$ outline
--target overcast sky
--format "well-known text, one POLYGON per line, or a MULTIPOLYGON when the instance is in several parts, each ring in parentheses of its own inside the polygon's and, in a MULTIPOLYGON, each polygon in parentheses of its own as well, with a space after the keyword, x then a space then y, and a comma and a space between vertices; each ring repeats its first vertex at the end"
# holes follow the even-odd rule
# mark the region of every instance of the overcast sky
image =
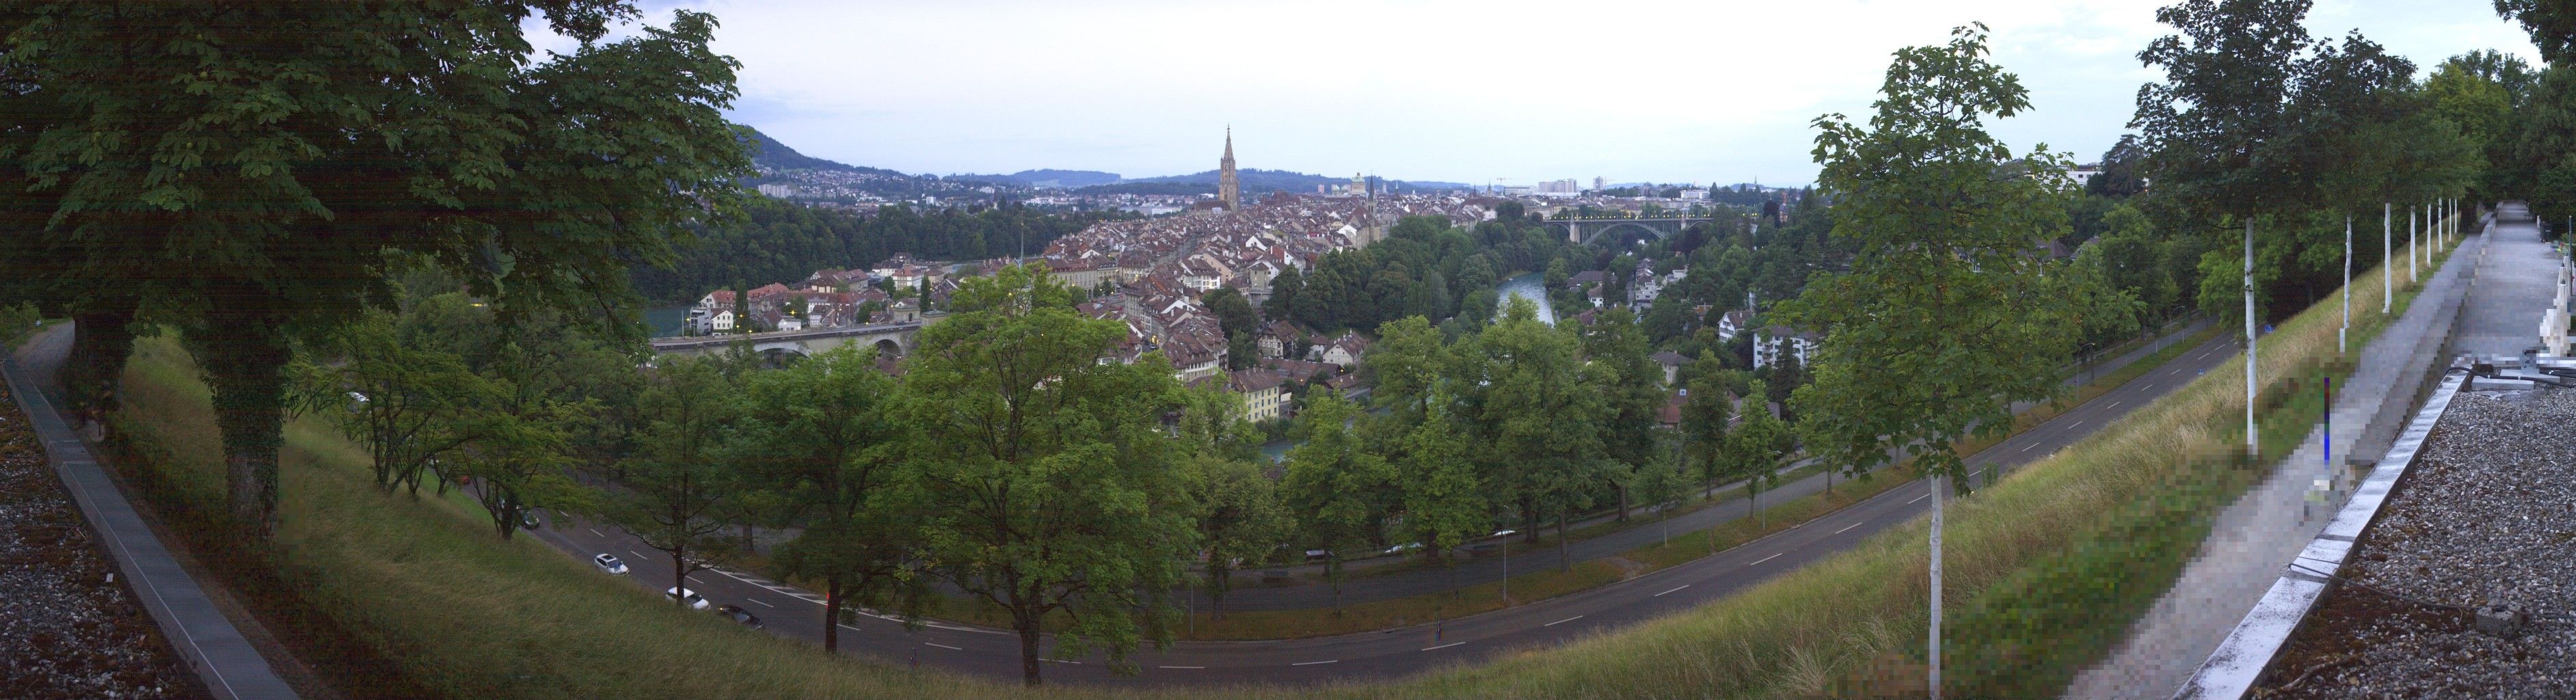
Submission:
MULTIPOLYGON (((1141 178, 1214 168, 1229 123, 1241 167, 1459 182, 1525 184, 1551 179, 1790 184, 1813 181, 1811 119, 1834 111, 1865 119, 1892 50, 1945 41, 1949 28, 1978 20, 1993 28, 1994 60, 2023 78, 2036 110, 1994 126, 2017 150, 2041 143, 2092 161, 2123 132, 2139 85, 2159 75, 2139 66, 2134 54, 2167 29, 2152 19, 2162 0, 1849 0, 1637 2, 1347 2, 1005 1, 647 0, 649 22, 663 23, 673 5, 706 10, 720 19, 716 49, 743 62, 734 117, 813 157, 917 173, 1010 172, 1035 168, 1101 170, 1141 178)), ((2336 36, 2355 28, 2424 69, 2455 53, 2492 47, 2538 61, 2528 39, 2485 0, 2320 0, 2307 23, 2314 36, 2336 36)))

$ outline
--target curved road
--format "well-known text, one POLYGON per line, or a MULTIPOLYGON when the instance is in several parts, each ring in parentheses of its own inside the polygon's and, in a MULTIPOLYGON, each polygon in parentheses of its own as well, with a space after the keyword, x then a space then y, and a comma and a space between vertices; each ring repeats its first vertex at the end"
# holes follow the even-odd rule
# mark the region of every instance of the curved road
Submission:
MULTIPOLYGON (((1135 677, 1110 674, 1099 657, 1053 662, 1044 674, 1051 680, 1113 685, 1293 683, 1403 675, 1445 664, 1481 660, 1509 651, 1570 640, 1718 599, 1779 574, 1851 548, 1870 535, 1912 520, 1927 510, 1928 488, 1918 480, 1788 530, 1705 558, 1599 588, 1495 612, 1391 631, 1306 639, 1250 642, 1181 642, 1164 651, 1141 649, 1132 657, 1144 670, 1135 677)), ((2237 354, 2236 339, 2224 336, 2205 342, 2154 371, 1968 459, 1972 468, 2011 468, 2063 448, 2134 409, 2151 402, 2237 354)), ((843 649, 900 664, 914 662, 1005 679, 1020 675, 1017 638, 1006 631, 937 621, 919 632, 908 632, 892 619, 864 617, 843 627, 843 649)), ((715 602, 739 604, 761 616, 772 633, 819 642, 820 596, 749 573, 727 569, 693 574, 691 587, 715 602)), ((632 567, 635 583, 657 591, 669 586, 668 560, 622 533, 569 519, 548 517, 546 526, 530 533, 581 560, 601 552, 615 553, 632 567)))

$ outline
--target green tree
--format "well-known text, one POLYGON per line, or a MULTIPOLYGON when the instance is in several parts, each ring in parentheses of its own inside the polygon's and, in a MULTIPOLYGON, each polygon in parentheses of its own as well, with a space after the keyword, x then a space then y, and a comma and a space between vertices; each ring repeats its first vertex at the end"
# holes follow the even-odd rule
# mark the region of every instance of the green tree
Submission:
MULTIPOLYGON (((2015 76, 1987 61, 1987 33, 1981 25, 1955 29, 1949 44, 1898 50, 1866 128, 1833 114, 1816 119, 1820 189, 1838 199, 1834 236, 1857 244, 1850 271, 1813 280, 1801 296, 1773 310, 1797 327, 1827 329, 1809 384, 1792 394, 1801 421, 1816 425, 1809 448, 1830 456, 1832 464, 1863 468, 1889 460, 1889 445, 1899 445, 1915 457, 1912 464, 1942 492, 1966 471, 1953 446, 1966 434, 1998 435, 2012 425, 2011 402, 2053 396, 2082 310, 2026 251, 2066 229, 2061 158, 2039 150, 2020 156, 1983 129, 1987 116, 2008 117, 2029 109, 2027 93, 2015 76)), ((1941 499, 1936 500, 1930 535, 1934 590, 1931 688, 1938 696, 1941 499)))
POLYGON ((875 369, 875 351, 845 345, 777 370, 751 374, 728 450, 747 472, 767 477, 770 492, 803 526, 795 538, 780 545, 772 558, 783 574, 821 581, 824 600, 821 620, 825 650, 837 650, 838 624, 853 605, 911 615, 926 593, 925 578, 915 575, 913 551, 920 545, 911 524, 918 513, 900 485, 900 464, 907 430, 890 408, 896 391, 894 379, 875 369))
POLYGON ((1630 476, 1631 482, 1629 488, 1638 502, 1651 508, 1658 514, 1659 536, 1663 544, 1669 545, 1669 518, 1688 498, 1692 481, 1681 463, 1680 452, 1674 452, 1639 466, 1630 476))
POLYGON ((1733 373, 1712 352, 1704 350, 1691 367, 1685 383, 1686 396, 1682 412, 1681 437, 1684 455, 1698 465, 1706 488, 1713 489, 1719 476, 1725 471, 1725 437, 1735 413, 1730 401, 1733 373))
POLYGON ((1020 640, 1024 684, 1040 682, 1042 623, 1060 612, 1070 623, 1056 631, 1056 654, 1067 657, 1102 648, 1116 669, 1133 671, 1127 656, 1144 637, 1167 645, 1174 613, 1167 595, 1185 576, 1183 565, 1199 547, 1183 467, 1158 418, 1180 406, 1172 368, 1158 353, 1137 364, 1101 363, 1126 337, 1123 324, 1086 318, 1073 309, 1070 290, 1035 263, 968 280, 952 295, 952 316, 922 330, 904 379, 904 419, 916 436, 909 452, 927 552, 942 576, 959 589, 1002 609, 1020 640))
MULTIPOLYGON (((1786 422, 1773 416, 1766 410, 1748 411, 1740 425, 1725 435, 1724 460, 1728 474, 1742 479, 1750 513, 1756 515, 1758 523, 1767 522, 1758 502, 1759 493, 1776 485, 1779 477, 1778 470, 1785 465, 1795 443, 1795 436, 1786 422)), ((1767 393, 1765 381, 1753 380, 1748 395, 1757 396, 1767 393)))
POLYGON ((1358 419, 1359 410, 1334 392, 1326 391, 1308 401, 1296 418, 1295 434, 1304 440, 1287 451, 1285 476, 1280 486, 1281 498, 1297 516, 1299 541, 1325 551, 1326 575, 1333 592, 1335 616, 1341 614, 1340 595, 1345 561, 1382 538, 1383 523, 1398 502, 1393 498, 1398 475, 1383 457, 1368 450, 1351 422, 1358 419))
POLYGON ((1517 297, 1506 306, 1502 319, 1485 329, 1462 349, 1462 376, 1483 377, 1485 381, 1461 389, 1471 409, 1460 416, 1473 424, 1491 486, 1530 523, 1554 521, 1560 534, 1560 567, 1571 568, 1562 536, 1569 518, 1594 504, 1595 489, 1607 482, 1611 471, 1602 441, 1611 412, 1606 397, 1593 388, 1609 383, 1603 372, 1581 363, 1573 327, 1552 327, 1536 320, 1534 303, 1517 297))
POLYGON ((687 588, 686 575, 705 569, 704 559, 729 545, 722 533, 728 524, 717 517, 718 508, 739 489, 737 475, 721 461, 727 427, 737 414, 731 383, 714 362, 693 358, 667 359, 639 399, 650 418, 640 432, 640 449, 627 463, 622 488, 613 496, 603 514, 610 523, 670 558, 673 572, 672 588, 687 588))
POLYGON ((1251 461, 1201 452, 1187 457, 1192 499, 1197 507, 1195 525, 1205 543, 1204 587, 1210 597, 1213 616, 1223 619, 1222 600, 1231 588, 1231 575, 1240 568, 1262 564, 1278 555, 1278 546, 1293 534, 1296 523, 1281 504, 1276 485, 1251 461))
POLYGON ((428 466, 477 437, 467 426, 476 408, 492 404, 491 386, 469 370, 459 356, 435 349, 407 346, 401 342, 394 313, 372 309, 359 320, 340 328, 313 347, 316 354, 328 353, 321 363, 300 359, 289 373, 296 378, 300 404, 307 411, 331 417, 347 438, 367 448, 378 487, 388 493, 406 487, 415 499, 428 466))
POLYGON ((462 7, 204 3, 115 5, 64 0, 20 5, 0 28, 11 73, 43 94, 11 131, 28 195, 19 213, 43 212, 42 226, 7 229, 5 245, 61 254, 62 280, 119 286, 157 300, 146 314, 178 326, 208 378, 224 448, 230 511, 256 537, 274 528, 290 341, 353 320, 360 309, 391 303, 386 274, 398 250, 419 253, 465 278, 471 290, 511 315, 546 306, 574 306, 632 321, 624 282, 630 264, 667 262, 682 221, 721 217, 742 194, 736 180, 751 173, 748 155, 722 113, 732 98, 734 61, 707 50, 716 22, 703 12, 678 11, 667 27, 643 27, 627 40, 602 41, 610 25, 641 16, 626 2, 508 2, 462 7), (581 46, 533 61, 522 20, 539 11, 581 46))
POLYGON ((1409 316, 1384 323, 1378 330, 1379 337, 1362 359, 1362 370, 1371 383, 1373 407, 1401 413, 1409 424, 1416 421, 1428 407, 1434 386, 1449 369, 1450 352, 1441 333, 1420 316, 1409 316))
POLYGON ((1485 498, 1487 491, 1472 460, 1473 449, 1450 415, 1451 398, 1435 389, 1422 420, 1397 441, 1395 463, 1403 499, 1404 526, 1408 540, 1428 546, 1427 554, 1447 567, 1451 550, 1488 530, 1492 522, 1491 509, 1485 498))
POLYGON ((1303 275, 1295 265, 1285 265, 1271 281, 1271 296, 1264 301, 1263 312, 1269 319, 1292 319, 1294 306, 1304 287, 1303 275))

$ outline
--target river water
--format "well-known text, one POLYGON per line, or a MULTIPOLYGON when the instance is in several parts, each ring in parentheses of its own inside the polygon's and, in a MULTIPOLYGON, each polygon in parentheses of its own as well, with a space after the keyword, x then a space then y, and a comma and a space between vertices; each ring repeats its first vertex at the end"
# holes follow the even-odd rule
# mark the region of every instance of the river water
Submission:
POLYGON ((1503 296, 1497 307, 1499 316, 1501 304, 1508 303, 1508 296, 1518 296, 1530 299, 1537 305, 1537 319, 1552 326, 1555 319, 1551 304, 1545 291, 1543 272, 1532 272, 1511 278, 1503 283, 1499 289, 1503 296))

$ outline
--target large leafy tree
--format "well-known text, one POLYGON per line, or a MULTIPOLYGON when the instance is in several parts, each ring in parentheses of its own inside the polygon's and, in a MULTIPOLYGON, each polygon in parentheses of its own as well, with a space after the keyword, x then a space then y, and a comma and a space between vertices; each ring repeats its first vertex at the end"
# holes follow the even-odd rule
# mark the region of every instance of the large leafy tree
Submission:
POLYGON ((838 623, 851 605, 911 613, 923 598, 925 578, 915 575, 914 505, 902 499, 899 464, 906 430, 892 410, 895 381, 875 368, 876 352, 846 345, 774 371, 753 373, 741 398, 742 414, 729 446, 734 462, 765 478, 776 499, 805 526, 794 539, 780 545, 774 559, 785 574, 822 581, 825 601, 821 620, 825 649, 837 649, 838 623))
POLYGON ((1560 531, 1560 566, 1571 566, 1562 536, 1567 521, 1590 506, 1612 472, 1603 439, 1612 416, 1608 398, 1595 388, 1610 383, 1609 369, 1582 362, 1578 340, 1572 327, 1552 327, 1535 319, 1535 303, 1516 297, 1507 304, 1501 320, 1486 328, 1460 350, 1461 376, 1475 378, 1459 387, 1467 407, 1461 413, 1481 448, 1478 460, 1486 467, 1486 483, 1498 492, 1498 500, 1518 509, 1524 519, 1533 522, 1554 521, 1560 531))
MULTIPOLYGON (((1830 455, 1831 463, 1865 468, 1890 459, 1892 446, 1902 446, 1922 475, 1963 488, 1965 465, 1953 447, 1966 434, 2000 434, 2012 425, 2011 402, 2048 398, 2056 391, 2081 314, 2060 275, 2046 275, 2029 249, 2066 229, 2060 159, 2041 148, 2020 156, 1984 129, 1988 117, 2008 117, 2030 109, 2026 90, 2015 76, 1988 61, 1987 33, 1981 25, 1956 29, 1948 44, 1898 50, 1866 127, 1837 114, 1817 118, 1816 157, 1822 190, 1838 199, 1834 236, 1857 245, 1849 272, 1812 279, 1803 295, 1774 309, 1790 323, 1828 333, 1814 359, 1813 382, 1792 395, 1813 450, 1830 455)), ((1930 532, 1933 556, 1933 689, 1938 694, 1939 498, 1930 532)))
MULTIPOLYGON (((157 301, 142 313, 179 325, 210 382, 224 446, 231 511, 261 534, 273 525, 289 340, 351 320, 361 308, 389 303, 388 252, 415 252, 463 276, 469 289, 511 317, 545 306, 580 308, 583 321, 630 317, 624 274, 631 264, 665 262, 681 223, 733 202, 750 165, 740 138, 720 113, 735 94, 732 60, 708 51, 715 19, 690 10, 620 41, 603 40, 610 26, 639 16, 632 4, 613 0, 447 1, 388 6, 312 3, 107 3, 64 0, 15 4, 0 16, 12 109, 21 110, 7 138, 15 173, 13 212, 40 225, 7 229, 5 249, 44 251, 58 266, 58 284, 106 286, 157 301), (522 22, 537 11, 581 46, 534 61, 522 22)), ((85 314, 133 315, 125 299, 60 292, 85 314)), ((123 341, 102 339, 83 362, 106 363, 123 341)), ((87 383, 113 376, 94 368, 72 374, 87 383)), ((99 318, 101 333, 120 333, 116 319, 99 318)))
POLYGON ((1279 487, 1281 499, 1297 517, 1299 542, 1324 550, 1325 572, 1332 589, 1335 615, 1339 615, 1344 562, 1384 539, 1384 526, 1390 514, 1401 505, 1398 474, 1384 456, 1370 449, 1352 422, 1359 420, 1359 409, 1335 392, 1327 389, 1300 410, 1293 432, 1304 441, 1288 450, 1284 477, 1279 487))
POLYGON ((728 378, 716 362, 695 358, 681 358, 664 363, 640 397, 650 421, 640 430, 640 449, 628 459, 620 489, 602 510, 607 520, 670 558, 674 575, 672 588, 686 588, 686 576, 704 568, 704 558, 730 544, 722 534, 727 524, 718 514, 725 501, 740 493, 743 483, 738 472, 722 462, 728 430, 738 414, 728 378))
POLYGON ((1114 352, 1127 330, 1119 323, 1084 318, 1073 307, 1073 292, 1034 263, 969 280, 951 296, 955 314, 921 332, 918 352, 908 360, 902 414, 915 435, 910 470, 927 552, 941 574, 961 590, 1003 610, 1020 640, 1024 683, 1040 682, 1042 626, 1059 614, 1068 622, 1056 632, 1056 655, 1071 656, 1103 648, 1114 667, 1132 669, 1125 657, 1145 637, 1167 644, 1174 615, 1166 596, 1186 575, 1182 565, 1198 548, 1187 484, 1174 440, 1161 431, 1160 417, 1180 406, 1178 381, 1159 353, 1133 365, 1099 361, 1114 352))

